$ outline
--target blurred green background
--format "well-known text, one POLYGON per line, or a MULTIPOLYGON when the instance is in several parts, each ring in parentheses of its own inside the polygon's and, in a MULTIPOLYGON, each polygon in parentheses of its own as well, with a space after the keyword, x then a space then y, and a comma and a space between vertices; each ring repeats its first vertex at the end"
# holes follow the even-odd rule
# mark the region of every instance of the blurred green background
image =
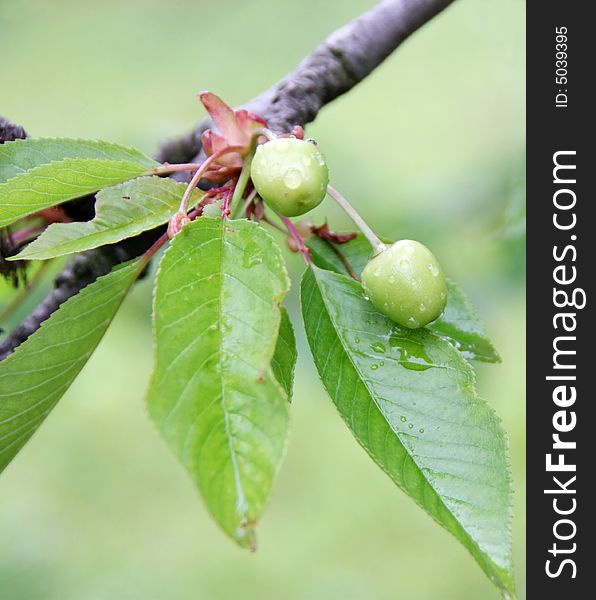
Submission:
MULTIPOLYGON (((142 400, 152 364, 150 321, 150 280, 139 283, 91 361, 48 420, 0 478, 0 600, 395 600, 488 600, 499 597, 470 556, 379 471, 351 437, 317 380, 298 319, 296 278, 290 303, 301 349, 288 452, 259 532, 259 550, 254 556, 235 547, 210 520, 189 480, 149 422, 142 400)), ((479 391, 500 414, 509 433, 515 486, 514 548, 521 598, 524 585, 524 86, 524 1, 460 0, 413 37, 360 86, 325 109, 308 131, 329 158, 334 185, 348 195, 383 237, 414 237, 428 244, 472 298, 503 357, 503 365, 477 367, 479 391)), ((209 88, 234 105, 247 100, 283 76, 327 34, 374 4, 371 0, 295 1, 107 0, 0 0, 0 113, 24 125, 31 135, 100 138, 132 144, 154 153, 159 139, 184 132, 204 115, 194 93, 209 88)), ((334 227, 350 226, 334 207, 325 202, 317 217, 328 215, 334 227)), ((303 267, 293 255, 289 259, 295 278, 303 267)))

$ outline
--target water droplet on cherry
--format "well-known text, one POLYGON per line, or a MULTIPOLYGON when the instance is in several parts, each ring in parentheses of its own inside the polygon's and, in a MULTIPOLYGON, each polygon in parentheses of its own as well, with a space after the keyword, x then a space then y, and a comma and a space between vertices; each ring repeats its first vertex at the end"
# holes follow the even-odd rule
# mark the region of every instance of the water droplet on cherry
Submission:
POLYGON ((437 265, 433 264, 434 263, 429 263, 427 266, 427 267, 433 276, 434 277, 438 277, 439 273, 439 269, 438 269, 437 265))
POLYGON ((297 189, 301 184, 303 180, 303 174, 299 169, 292 168, 287 171, 284 177, 284 182, 286 186, 290 189, 297 189))

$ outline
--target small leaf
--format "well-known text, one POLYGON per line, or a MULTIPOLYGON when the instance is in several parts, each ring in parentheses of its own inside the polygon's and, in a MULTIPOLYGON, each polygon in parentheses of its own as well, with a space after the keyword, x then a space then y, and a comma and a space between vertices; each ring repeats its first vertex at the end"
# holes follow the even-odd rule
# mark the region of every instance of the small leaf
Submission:
MULTIPOLYGON (((345 267, 337 254, 332 248, 328 242, 323 239, 316 237, 312 237, 306 242, 311 251, 313 259, 316 265, 322 268, 339 273, 347 274, 345 267)), ((372 249, 370 244, 361 233, 355 239, 336 247, 348 261, 356 274, 360 276, 364 268, 372 255, 372 249)))
POLYGON ((246 151, 240 151, 244 155, 250 148, 252 139, 256 131, 263 127, 267 127, 266 121, 261 117, 244 109, 234 110, 220 98, 211 92, 205 91, 198 94, 199 98, 205 108, 209 114, 215 126, 222 135, 226 145, 246 147, 246 151))
POLYGON ((274 355, 272 359, 272 363, 273 372, 277 380, 283 387, 289 399, 292 397, 294 378, 294 373, 297 356, 296 342, 292 324, 286 309, 282 306, 281 315, 281 321, 274 355))
MULTIPOLYGON (((426 327, 446 338, 457 347, 467 359, 473 359, 484 362, 499 363, 501 359, 492 342, 485 331, 476 312, 462 290, 455 282, 448 280, 448 300, 446 308, 442 316, 426 327)), ((313 260, 319 267, 339 273, 346 274, 346 269, 337 254, 326 241, 318 238, 310 238, 307 243, 311 249, 313 260)), ((371 256, 371 247, 364 236, 359 235, 356 239, 338 247, 338 249, 348 261, 356 274, 360 275, 371 256)))
POLYGON ((17 140, 0 145, 0 184, 17 175, 40 165, 69 158, 94 159, 129 161, 138 163, 148 168, 158 166, 156 162, 137 149, 103 141, 73 139, 63 138, 30 138, 23 140, 17 140))
POLYGON ((85 364, 101 339, 132 284, 139 275, 141 268, 137 261, 122 267, 118 267, 109 274, 100 278, 64 303, 41 325, 40 329, 19 346, 14 352, 0 363, 0 470, 1 472, 28 440, 63 395, 85 364))
POLYGON ((360 285, 346 276, 314 267, 306 271, 301 288, 301 300, 307 337, 320 377, 346 423, 362 446, 395 483, 467 548, 493 583, 509 594, 514 590, 511 551, 511 485, 506 437, 500 423, 491 408, 475 394, 473 370, 453 346, 427 329, 404 330, 375 310, 365 299, 360 285))
POLYGON ((242 546, 254 546, 254 527, 264 509, 284 449, 288 422, 288 397, 276 379, 271 366, 281 319, 280 304, 287 292, 289 283, 280 251, 270 235, 254 223, 245 220, 225 221, 220 218, 202 217, 182 228, 164 255, 158 272, 154 302, 154 330, 156 349, 156 363, 147 399, 149 411, 157 426, 198 487, 210 512, 222 529, 242 546))
POLYGON ((147 167, 139 162, 99 159, 80 159, 74 158, 41 165, 8 180, 0 185, 0 227, 5 226, 25 216, 66 201, 71 200, 147 173, 147 167))
MULTIPOLYGON (((19 255, 10 258, 9 260, 34 259, 44 259, 87 250, 107 244, 111 244, 154 228, 166 222, 178 208, 186 186, 171 179, 153 176, 139 178, 101 190, 97 195, 96 204, 96 216, 92 221, 81 223, 58 223, 50 225, 42 235, 23 249, 19 255)), ((197 203, 200 199, 200 194, 196 191, 192 203, 197 203)))

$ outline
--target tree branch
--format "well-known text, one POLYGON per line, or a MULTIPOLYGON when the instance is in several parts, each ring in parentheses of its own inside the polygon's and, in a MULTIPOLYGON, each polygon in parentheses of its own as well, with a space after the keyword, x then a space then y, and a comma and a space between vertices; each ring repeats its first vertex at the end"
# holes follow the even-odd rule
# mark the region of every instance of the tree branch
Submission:
MULTIPOLYGON (((246 104, 246 108, 264 117, 273 131, 286 132, 296 125, 305 125, 313 120, 325 105, 354 87, 389 56, 407 37, 450 4, 454 0, 383 0, 370 10, 332 34, 282 80, 246 104)), ((55 287, 35 310, 0 343, 0 360, 6 357, 47 319, 60 304, 102 275, 108 273, 116 264, 138 256, 161 234, 161 228, 113 245, 101 248, 78 255, 55 280, 55 287)), ((201 153, 201 134, 212 125, 206 118, 190 134, 162 143, 156 158, 161 162, 189 162, 201 153)), ((25 134, 21 129, 0 118, 0 135, 21 137, 25 134)))
POLYGON ((0 144, 18 139, 22 139, 26 138, 26 133, 23 128, 0 116, 0 144))
MULTIPOLYGON (((244 105, 247 109, 264 117, 272 130, 280 133, 290 131, 294 125, 305 125, 313 121, 324 106, 354 87, 375 69, 409 36, 449 5, 454 0, 383 0, 370 10, 333 33, 325 40, 290 73, 266 91, 244 105)), ((180 162, 188 162, 198 155, 201 149, 201 133, 212 125, 206 118, 192 132, 161 144, 158 160, 162 162, 173 156, 180 162)))

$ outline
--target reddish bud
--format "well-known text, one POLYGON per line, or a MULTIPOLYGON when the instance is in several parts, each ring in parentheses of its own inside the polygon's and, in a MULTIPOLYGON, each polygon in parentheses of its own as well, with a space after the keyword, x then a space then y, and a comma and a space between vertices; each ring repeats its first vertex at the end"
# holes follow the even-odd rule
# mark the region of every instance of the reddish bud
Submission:
POLYGON ((336 244, 343 244, 349 242, 357 237, 357 233, 353 232, 345 233, 339 233, 329 230, 328 224, 324 222, 324 224, 318 227, 313 227, 312 231, 316 236, 336 244))

